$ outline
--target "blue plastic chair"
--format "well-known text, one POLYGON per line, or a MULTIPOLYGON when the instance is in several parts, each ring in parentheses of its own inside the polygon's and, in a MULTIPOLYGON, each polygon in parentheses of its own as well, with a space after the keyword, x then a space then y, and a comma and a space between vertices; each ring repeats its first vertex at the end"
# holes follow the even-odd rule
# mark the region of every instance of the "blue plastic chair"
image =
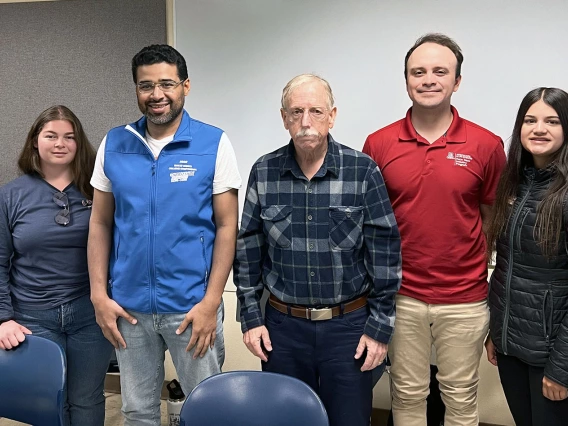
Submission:
POLYGON ((255 371, 233 371, 215 375, 204 380, 191 392, 182 408, 180 416, 180 426, 202 425, 229 426, 329 426, 326 410, 317 394, 305 383, 295 378, 274 373, 255 371))
POLYGON ((65 355, 61 347, 56 343, 47 339, 27 334, 25 341, 12 350, 0 350, 0 417, 3 417, 36 426, 59 426, 63 424, 63 393, 66 377, 66 362, 65 355))

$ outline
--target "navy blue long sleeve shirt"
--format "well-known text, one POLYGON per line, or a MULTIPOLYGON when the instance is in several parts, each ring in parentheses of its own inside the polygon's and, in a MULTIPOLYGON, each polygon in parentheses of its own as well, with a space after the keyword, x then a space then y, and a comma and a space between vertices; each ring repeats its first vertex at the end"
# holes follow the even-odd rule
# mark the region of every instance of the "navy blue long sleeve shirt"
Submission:
POLYGON ((14 308, 19 307, 23 309, 38 310, 53 308, 89 293, 89 281, 87 263, 87 243, 90 209, 80 191, 72 183, 63 192, 67 195, 70 206, 70 222, 66 227, 55 223, 55 217, 62 208, 53 201, 53 195, 59 191, 40 177, 33 175, 23 175, 0 188, 0 322, 12 319, 14 308))

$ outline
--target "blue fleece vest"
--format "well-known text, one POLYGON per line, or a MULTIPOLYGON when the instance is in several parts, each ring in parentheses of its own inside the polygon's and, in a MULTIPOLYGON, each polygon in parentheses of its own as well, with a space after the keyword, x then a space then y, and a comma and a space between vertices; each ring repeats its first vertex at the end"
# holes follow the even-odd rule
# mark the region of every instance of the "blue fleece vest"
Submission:
POLYGON ((201 301, 205 293, 211 264, 216 228, 214 221, 212 203, 212 192, 217 152, 222 130, 193 119, 184 110, 181 122, 172 142, 166 145, 156 160, 150 150, 143 141, 146 130, 146 121, 145 117, 134 123, 112 129, 107 135, 104 164, 104 172, 111 182, 115 203, 113 242, 110 258, 109 283, 111 297, 123 308, 144 313, 181 313, 189 311, 195 304, 201 301))

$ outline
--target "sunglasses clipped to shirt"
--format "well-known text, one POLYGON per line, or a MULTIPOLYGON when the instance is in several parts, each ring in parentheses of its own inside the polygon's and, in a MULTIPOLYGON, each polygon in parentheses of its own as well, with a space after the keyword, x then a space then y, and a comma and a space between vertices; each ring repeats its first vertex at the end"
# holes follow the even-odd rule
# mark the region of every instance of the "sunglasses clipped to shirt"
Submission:
POLYGON ((70 219, 69 201, 67 195, 63 192, 58 192, 53 195, 53 198, 52 198, 56 205, 62 208, 55 216, 55 222, 62 226, 66 226, 70 223, 70 219))
MULTIPOLYGON (((56 205, 62 208, 55 216, 55 222, 61 226, 65 226, 69 225, 71 219, 69 205, 69 201, 67 195, 63 192, 58 192, 53 195, 53 198, 52 198, 56 205)), ((82 199, 82 207, 92 208, 92 200, 86 199, 82 199)))

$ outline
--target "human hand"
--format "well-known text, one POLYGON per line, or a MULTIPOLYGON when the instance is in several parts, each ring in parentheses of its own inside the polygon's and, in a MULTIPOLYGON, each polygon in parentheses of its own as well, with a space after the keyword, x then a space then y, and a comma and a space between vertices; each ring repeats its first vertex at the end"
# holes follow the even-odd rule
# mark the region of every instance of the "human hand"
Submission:
POLYGON ((186 351, 190 351, 195 347, 193 358, 202 357, 206 354, 208 348, 213 348, 216 337, 217 315, 218 304, 210 303, 204 299, 198 303, 186 314, 184 319, 176 331, 176 334, 182 334, 191 323, 192 327, 191 336, 186 351))
POLYGON ((485 346, 488 360, 492 365, 497 366, 497 359, 495 345, 494 345, 490 336, 488 336, 485 342, 485 346))
POLYGON ((362 372, 374 369, 384 361, 388 352, 388 345, 377 341, 364 334, 363 334, 356 349, 355 359, 360 359, 366 348, 367 352, 364 363, 361 369, 362 372))
POLYGON ((248 349, 251 353, 265 362, 268 361, 267 352, 272 351, 272 347, 270 339, 268 329, 264 326, 259 326, 254 328, 253 328, 246 331, 243 336, 243 341, 248 349))
POLYGON ((30 330, 13 320, 9 320, 0 324, 0 349, 6 350, 13 349, 25 340, 25 334, 33 334, 30 330))
POLYGON ((568 389, 565 387, 551 380, 544 376, 542 381, 543 385, 543 395, 550 400, 555 401, 560 401, 566 399, 568 396, 568 389))
POLYGON ((95 311, 96 321, 103 333, 106 339, 117 349, 121 346, 126 349, 126 343, 118 329, 117 321, 120 316, 132 324, 134 325, 138 322, 134 317, 129 314, 119 305, 113 300, 108 297, 104 297, 96 300, 92 300, 95 311))

